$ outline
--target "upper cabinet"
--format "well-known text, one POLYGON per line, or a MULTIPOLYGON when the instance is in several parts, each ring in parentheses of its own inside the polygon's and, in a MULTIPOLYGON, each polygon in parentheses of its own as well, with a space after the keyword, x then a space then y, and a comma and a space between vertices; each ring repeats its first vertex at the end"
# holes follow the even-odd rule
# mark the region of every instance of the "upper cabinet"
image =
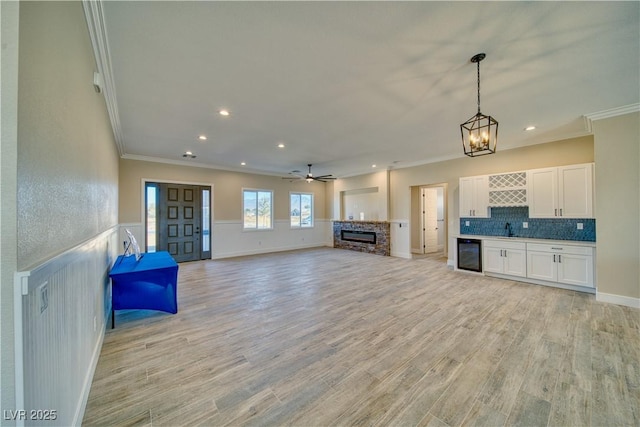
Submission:
POLYGON ((593 163, 575 165, 529 170, 527 180, 528 192, 529 218, 593 218, 593 163))
POLYGON ((485 174, 484 176, 477 176, 460 178, 459 185, 460 206, 459 217, 476 217, 489 218, 488 201, 488 178, 485 174))

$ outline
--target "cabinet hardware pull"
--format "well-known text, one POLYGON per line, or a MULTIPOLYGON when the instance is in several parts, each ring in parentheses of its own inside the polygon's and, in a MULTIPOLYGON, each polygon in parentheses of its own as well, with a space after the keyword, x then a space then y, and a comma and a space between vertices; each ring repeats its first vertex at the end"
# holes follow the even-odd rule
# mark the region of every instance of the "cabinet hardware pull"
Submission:
POLYGON ((556 260, 556 256, 554 253, 553 257, 553 261, 555 264, 556 260))
POLYGON ((561 263, 561 255, 558 255, 558 262, 561 263))
POLYGON ((555 209, 554 210, 554 216, 558 216, 558 212, 557 211, 559 210, 555 209))
POLYGON ((560 216, 563 216, 562 212, 562 208, 560 208, 560 216))
POLYGON ((553 247, 550 249, 555 250, 563 250, 563 248, 559 247, 553 247))

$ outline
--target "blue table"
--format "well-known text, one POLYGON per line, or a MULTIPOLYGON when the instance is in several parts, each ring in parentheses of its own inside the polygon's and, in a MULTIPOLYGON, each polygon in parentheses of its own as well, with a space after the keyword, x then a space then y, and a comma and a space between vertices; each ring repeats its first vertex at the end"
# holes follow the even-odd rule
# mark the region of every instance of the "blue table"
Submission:
POLYGON ((144 253, 137 262, 134 256, 119 256, 115 262, 109 274, 112 281, 112 329, 115 324, 115 310, 126 309, 147 309, 163 311, 175 314, 178 310, 177 303, 177 279, 178 265, 168 252, 156 252, 152 253, 144 253))

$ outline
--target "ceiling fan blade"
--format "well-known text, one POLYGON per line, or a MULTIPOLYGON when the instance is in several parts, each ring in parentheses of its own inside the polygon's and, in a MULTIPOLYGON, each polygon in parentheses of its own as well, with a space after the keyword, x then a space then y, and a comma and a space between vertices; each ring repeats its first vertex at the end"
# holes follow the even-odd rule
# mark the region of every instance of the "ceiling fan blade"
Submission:
POLYGON ((326 174, 328 175, 317 176, 316 178, 324 179, 325 178, 331 178, 336 179, 332 177, 332 174, 326 174))

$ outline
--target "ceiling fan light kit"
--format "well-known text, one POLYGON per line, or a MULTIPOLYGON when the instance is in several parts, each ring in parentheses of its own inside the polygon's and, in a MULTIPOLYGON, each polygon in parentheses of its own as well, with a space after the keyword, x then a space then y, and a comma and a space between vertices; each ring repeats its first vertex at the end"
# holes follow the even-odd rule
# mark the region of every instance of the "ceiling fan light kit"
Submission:
POLYGON ((498 126, 498 122, 493 117, 482 114, 480 106, 480 62, 487 56, 483 52, 473 56, 470 61, 477 64, 477 114, 472 117, 464 123, 460 125, 463 147, 465 155, 473 157, 495 153, 497 148, 498 126))
POLYGON ((285 177, 282 179, 297 180, 304 179, 307 183, 311 183, 313 181, 326 182, 330 180, 334 180, 337 179, 330 174, 318 176, 313 176, 311 170, 312 164, 308 164, 308 172, 306 176, 298 175, 301 171, 295 170, 289 173, 296 176, 297 174, 297 178, 285 177))

